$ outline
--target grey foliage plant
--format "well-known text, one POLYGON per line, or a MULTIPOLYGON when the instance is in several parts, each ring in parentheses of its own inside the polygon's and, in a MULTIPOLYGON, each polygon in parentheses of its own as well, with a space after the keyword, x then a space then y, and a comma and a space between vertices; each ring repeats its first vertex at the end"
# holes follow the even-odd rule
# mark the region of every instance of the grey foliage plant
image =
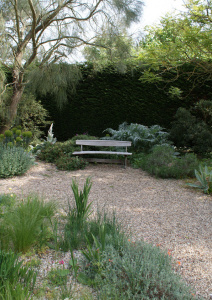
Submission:
POLYGON ((199 172, 198 170, 195 170, 195 174, 196 178, 197 179, 199 183, 198 184, 188 183, 189 186, 196 188, 202 189, 204 193, 208 194, 212 193, 212 170, 209 170, 207 166, 206 166, 203 168, 200 164, 199 168, 199 172))
POLYGON ((168 143, 168 133, 164 131, 162 127, 158 125, 154 125, 150 127, 139 124, 133 123, 129 124, 129 125, 125 122, 120 125, 119 124, 118 130, 115 130, 111 128, 107 128, 104 132, 106 132, 110 134, 111 135, 108 139, 120 140, 124 140, 131 141, 133 146, 135 150, 144 151, 148 151, 155 145, 160 145, 166 143, 168 143))
POLYGON ((11 146, 6 146, 0 145, 0 178, 5 178, 23 174, 34 164, 35 160, 31 153, 26 151, 21 147, 11 146))

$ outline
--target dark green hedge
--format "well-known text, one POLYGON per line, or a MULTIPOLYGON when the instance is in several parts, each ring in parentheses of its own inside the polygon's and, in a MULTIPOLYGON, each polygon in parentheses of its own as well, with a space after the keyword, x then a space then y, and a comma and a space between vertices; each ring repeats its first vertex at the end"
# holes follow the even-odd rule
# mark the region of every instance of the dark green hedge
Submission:
POLYGON ((49 112, 50 116, 54 123, 54 133, 58 140, 66 140, 77 134, 88 133, 89 135, 104 136, 103 130, 109 127, 117 129, 119 124, 125 121, 129 123, 137 123, 149 126, 156 124, 163 126, 161 127, 169 128, 174 115, 179 107, 189 108, 194 102, 202 98, 208 98, 212 93, 212 88, 209 86, 205 86, 195 89, 187 96, 192 86, 192 82, 186 76, 179 78, 177 82, 170 84, 161 83, 156 85, 154 84, 141 83, 139 79, 142 73, 142 69, 130 70, 125 74, 118 74, 112 67, 94 74, 90 67, 83 65, 81 67, 83 78, 79 83, 77 87, 76 94, 69 94, 69 100, 62 110, 59 110, 54 100, 53 96, 44 97, 38 96, 42 99, 42 103, 49 112), (185 91, 183 99, 171 99, 167 92, 170 85, 178 86, 185 91))

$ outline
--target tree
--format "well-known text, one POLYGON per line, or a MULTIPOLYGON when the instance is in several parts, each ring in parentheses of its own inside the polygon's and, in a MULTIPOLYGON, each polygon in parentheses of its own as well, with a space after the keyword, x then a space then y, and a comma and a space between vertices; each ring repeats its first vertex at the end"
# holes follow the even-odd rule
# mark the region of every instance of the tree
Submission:
POLYGON ((116 25, 116 20, 122 18, 122 22, 128 27, 132 21, 138 20, 141 10, 142 2, 139 0, 50 0, 43 1, 35 0, 1 0, 0 5, 0 41, 2 46, 0 52, 0 79, 1 95, 6 90, 9 85, 12 89, 12 96, 7 104, 9 117, 0 129, 0 134, 10 127, 17 114, 17 109, 22 97, 25 85, 30 78, 29 73, 36 67, 42 68, 62 61, 72 53, 74 49, 78 48, 83 45, 93 45, 95 37, 100 35, 103 28, 108 24, 112 27, 116 25), (12 80, 8 82, 1 68, 6 65, 9 66, 12 74, 12 80))
MULTIPOLYGON (((178 78, 180 74, 186 70, 185 66, 189 64, 191 66, 187 70, 188 78, 193 80, 193 85, 206 83, 212 80, 212 4, 212 0, 187 0, 185 6, 187 10, 174 16, 170 16, 168 15, 161 20, 159 25, 147 28, 147 34, 141 43, 140 47, 139 60, 146 68, 141 79, 144 81, 154 81, 163 80, 163 76, 167 71, 173 74, 172 79, 173 81, 178 78)), ((181 95, 179 89, 172 87, 169 93, 181 95)))

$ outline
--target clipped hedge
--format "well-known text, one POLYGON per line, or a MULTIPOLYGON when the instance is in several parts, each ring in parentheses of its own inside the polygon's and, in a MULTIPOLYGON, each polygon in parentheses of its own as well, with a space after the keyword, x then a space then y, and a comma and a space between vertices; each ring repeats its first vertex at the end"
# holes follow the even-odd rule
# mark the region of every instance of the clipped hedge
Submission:
POLYGON ((44 97, 38 94, 39 100, 41 97, 43 106, 47 109, 54 124, 55 135, 58 140, 66 140, 77 134, 89 133, 87 134, 101 137, 105 134, 101 133, 108 127, 117 129, 119 124, 124 122, 131 123, 136 123, 148 126, 157 124, 165 128, 169 128, 174 115, 179 107, 189 108, 194 102, 200 99, 209 97, 212 93, 212 88, 206 85, 194 90, 187 96, 188 92, 193 83, 184 77, 179 78, 177 82, 166 84, 163 83, 153 84, 142 83, 139 79, 142 73, 142 69, 138 68, 133 71, 129 70, 126 74, 118 74, 111 66, 100 72, 94 73, 90 66, 80 65, 83 76, 77 87, 76 94, 71 93, 71 88, 68 96, 69 102, 60 110, 59 110, 53 96, 49 95, 44 97), (175 85, 185 91, 182 99, 172 98, 168 95, 168 90, 171 85, 175 85))

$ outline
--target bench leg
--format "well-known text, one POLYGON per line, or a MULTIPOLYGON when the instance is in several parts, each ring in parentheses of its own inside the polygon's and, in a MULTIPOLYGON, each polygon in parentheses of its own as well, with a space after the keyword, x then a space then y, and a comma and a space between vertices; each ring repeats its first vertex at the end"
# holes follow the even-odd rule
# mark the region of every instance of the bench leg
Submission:
POLYGON ((124 168, 128 167, 127 166, 127 156, 125 156, 125 159, 124 168))

